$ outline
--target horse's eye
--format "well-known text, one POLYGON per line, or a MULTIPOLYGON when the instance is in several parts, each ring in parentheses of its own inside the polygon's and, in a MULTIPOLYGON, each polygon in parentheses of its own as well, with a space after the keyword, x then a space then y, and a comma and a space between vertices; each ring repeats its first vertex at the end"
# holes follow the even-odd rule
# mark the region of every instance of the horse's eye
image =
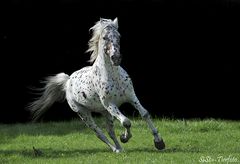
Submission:
POLYGON ((108 40, 107 36, 105 36, 104 35, 103 40, 108 40))

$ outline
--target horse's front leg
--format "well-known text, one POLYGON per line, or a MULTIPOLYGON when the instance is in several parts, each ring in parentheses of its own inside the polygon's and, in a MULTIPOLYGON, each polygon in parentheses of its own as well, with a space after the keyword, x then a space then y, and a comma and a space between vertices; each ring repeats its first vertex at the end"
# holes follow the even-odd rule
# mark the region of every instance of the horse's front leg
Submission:
POLYGON ((126 129, 125 131, 120 137, 121 142, 124 143, 128 142, 128 141, 132 136, 130 129, 131 125, 131 123, 129 119, 121 113, 117 106, 115 104, 109 103, 108 104, 104 103, 104 106, 111 115, 118 119, 121 123, 126 129))
POLYGON ((165 144, 163 140, 158 134, 157 128, 154 125, 152 121, 149 113, 141 104, 136 96, 133 96, 133 97, 130 102, 139 112, 144 120, 146 121, 148 125, 151 130, 154 137, 154 143, 156 148, 160 150, 164 149, 165 148, 165 144))

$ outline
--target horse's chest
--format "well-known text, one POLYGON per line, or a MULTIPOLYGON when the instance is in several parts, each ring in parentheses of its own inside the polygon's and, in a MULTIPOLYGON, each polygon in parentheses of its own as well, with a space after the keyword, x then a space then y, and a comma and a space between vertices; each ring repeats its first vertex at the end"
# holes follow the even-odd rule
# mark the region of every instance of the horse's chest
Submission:
POLYGON ((118 81, 110 81, 106 82, 100 82, 99 85, 99 89, 100 97, 109 101, 114 102, 118 104, 119 103, 123 103, 125 101, 126 97, 126 92, 127 86, 122 83, 118 81))

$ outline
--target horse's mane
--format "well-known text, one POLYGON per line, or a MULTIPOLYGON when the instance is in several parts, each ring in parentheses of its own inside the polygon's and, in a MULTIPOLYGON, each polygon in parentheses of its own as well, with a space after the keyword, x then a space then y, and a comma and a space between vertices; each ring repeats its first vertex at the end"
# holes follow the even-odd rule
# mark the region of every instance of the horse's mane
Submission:
POLYGON ((101 33, 103 29, 107 26, 115 26, 112 20, 110 19, 102 19, 101 17, 100 21, 96 22, 96 24, 92 27, 90 29, 92 32, 92 38, 89 40, 88 45, 89 47, 87 51, 85 52, 90 52, 91 54, 89 62, 93 63, 96 59, 98 55, 98 45, 101 33))

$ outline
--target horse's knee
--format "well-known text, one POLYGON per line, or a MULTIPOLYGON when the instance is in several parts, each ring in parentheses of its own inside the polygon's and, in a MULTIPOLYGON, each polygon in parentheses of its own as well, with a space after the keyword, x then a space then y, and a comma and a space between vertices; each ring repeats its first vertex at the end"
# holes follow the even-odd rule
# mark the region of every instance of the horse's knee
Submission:
POLYGON ((152 131, 152 133, 154 136, 158 136, 158 131, 155 127, 152 131))
POLYGON ((143 119, 147 119, 150 118, 150 115, 148 111, 145 112, 145 113, 141 115, 143 119))
POLYGON ((131 127, 131 123, 129 119, 128 118, 124 119, 124 120, 122 124, 125 128, 130 128, 131 127))

